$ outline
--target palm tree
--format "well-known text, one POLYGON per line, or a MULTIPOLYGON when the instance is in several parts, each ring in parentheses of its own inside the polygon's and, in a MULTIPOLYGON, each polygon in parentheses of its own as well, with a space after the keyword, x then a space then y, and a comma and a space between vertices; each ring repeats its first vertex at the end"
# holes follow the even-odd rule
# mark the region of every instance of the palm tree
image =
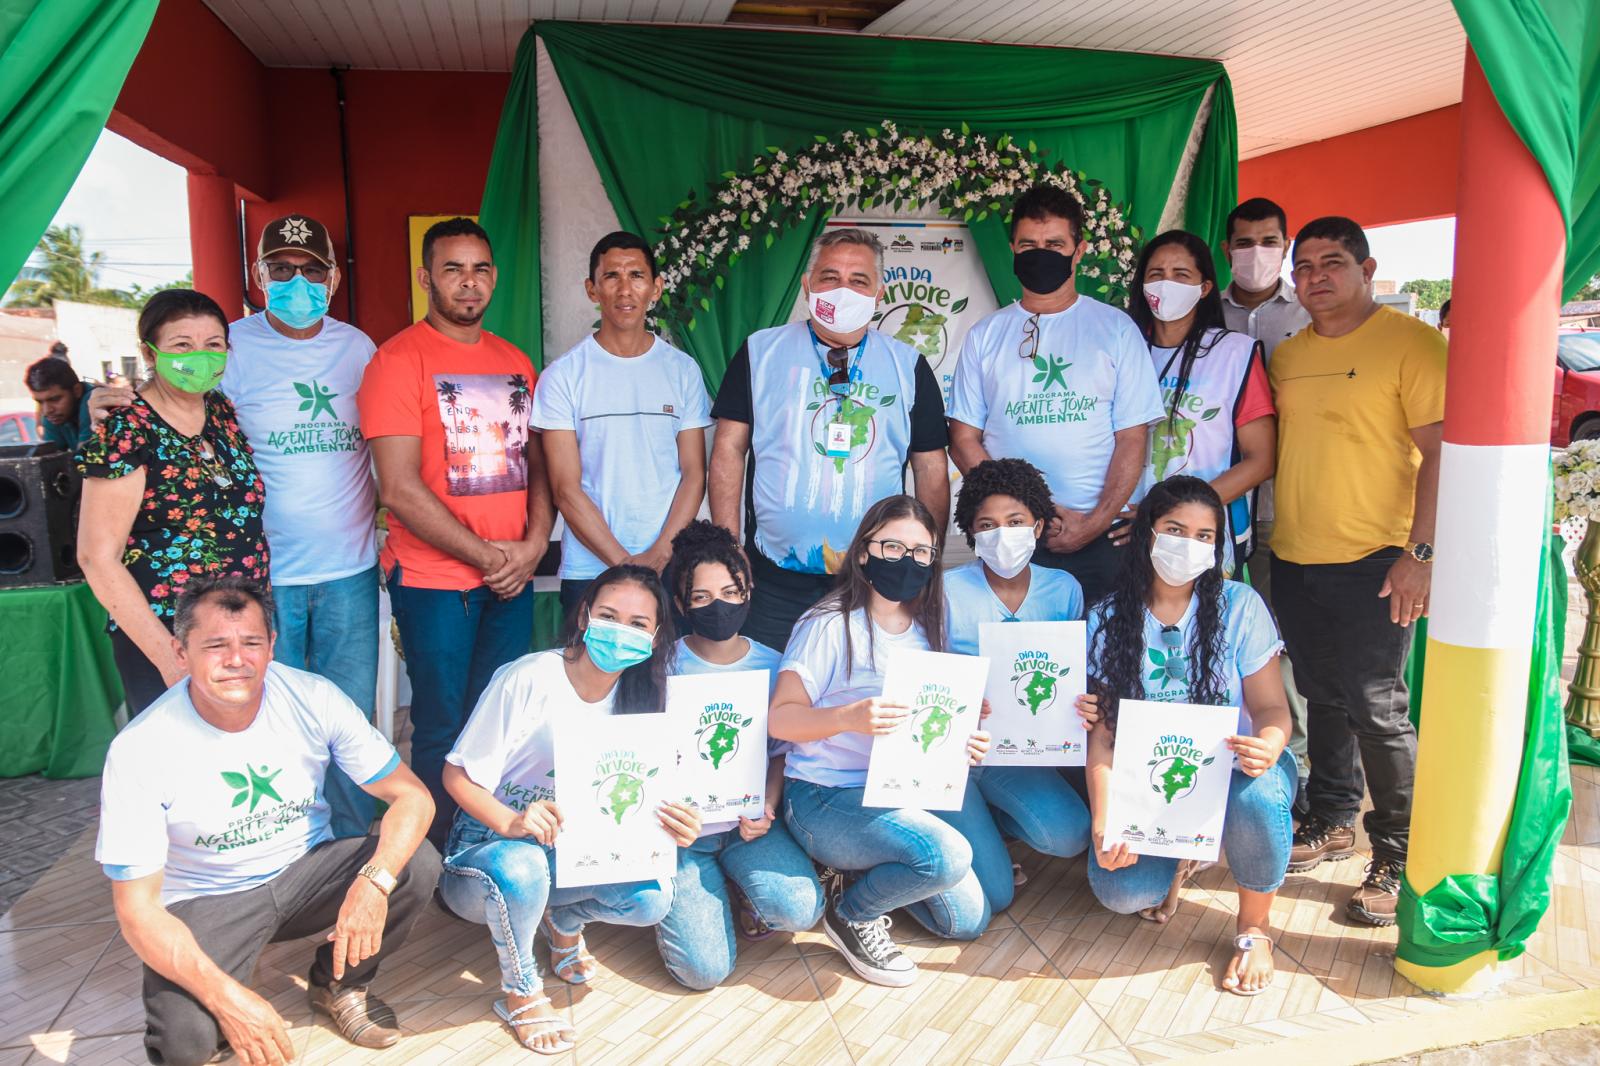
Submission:
POLYGON ((528 408, 528 402, 529 390, 526 376, 521 374, 515 374, 507 379, 506 384, 511 391, 508 400, 508 405, 513 414, 519 416, 517 428, 517 438, 520 446, 524 437, 524 424, 520 417, 528 408))
POLYGON ((98 275, 105 262, 104 252, 89 253, 84 249, 82 228, 74 224, 49 226, 39 242, 36 251, 43 261, 31 277, 20 278, 10 287, 8 305, 19 307, 49 307, 56 299, 119 306, 139 306, 128 292, 98 287, 98 275))
POLYGON ((455 431, 459 435, 459 423, 455 418, 457 411, 457 402, 460 397, 461 386, 457 383, 442 380, 437 383, 436 388, 440 398, 444 401, 447 410, 452 417, 452 424, 455 431))

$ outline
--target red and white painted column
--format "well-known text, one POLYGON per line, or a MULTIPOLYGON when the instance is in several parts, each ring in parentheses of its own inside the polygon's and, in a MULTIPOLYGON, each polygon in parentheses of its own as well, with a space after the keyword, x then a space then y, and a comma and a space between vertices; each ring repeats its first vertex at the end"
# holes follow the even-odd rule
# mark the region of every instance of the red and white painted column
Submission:
MULTIPOLYGON (((1541 553, 1546 536, 1551 388, 1565 247, 1565 223, 1542 169, 1508 123, 1469 49, 1464 80, 1456 251, 1436 548, 1407 880, 1422 895, 1448 875, 1498 874, 1521 763, 1541 553)), ((1477 991, 1495 980, 1496 955, 1486 952, 1451 966, 1433 967, 1397 960, 1397 970, 1424 989, 1441 992, 1477 991)))

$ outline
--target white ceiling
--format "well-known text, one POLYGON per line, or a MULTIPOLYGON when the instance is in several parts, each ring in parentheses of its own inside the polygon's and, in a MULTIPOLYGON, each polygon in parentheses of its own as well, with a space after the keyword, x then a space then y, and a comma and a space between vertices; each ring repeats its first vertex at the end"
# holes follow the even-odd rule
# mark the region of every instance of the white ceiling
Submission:
MULTIPOLYGON (((1238 116, 1242 159, 1413 115, 1459 102, 1465 37, 1448 0, 1339 0, 1331 5, 1296 4, 1280 0, 1124 0, 1119 4, 1055 0, 905 0, 868 27, 868 33, 1147 52, 1222 60, 1231 74, 1238 116)), ((732 0, 273 0, 204 0, 249 49, 268 66, 510 71, 518 42, 533 19, 577 19, 704 24, 722 24, 733 6, 732 0)))

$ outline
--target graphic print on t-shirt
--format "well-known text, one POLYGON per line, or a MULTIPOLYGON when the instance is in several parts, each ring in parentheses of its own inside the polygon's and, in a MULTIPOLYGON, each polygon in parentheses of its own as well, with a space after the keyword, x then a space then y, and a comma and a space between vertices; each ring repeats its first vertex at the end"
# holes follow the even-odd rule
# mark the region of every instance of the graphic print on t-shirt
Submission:
POLYGON ((1017 426, 1086 422, 1104 398, 1079 392, 1068 384, 1066 374, 1074 364, 1054 353, 1040 350, 1032 358, 1033 371, 1027 391, 1020 398, 1006 402, 1004 416, 1017 426))
POLYGON ((1206 398, 1194 391, 1195 382, 1189 381, 1176 411, 1173 405, 1181 379, 1176 373, 1161 378, 1162 403, 1166 416, 1152 427, 1150 438, 1151 458, 1154 480, 1158 482, 1185 471, 1188 466, 1193 446, 1193 432, 1199 423, 1212 421, 1222 413, 1221 405, 1209 405, 1206 398))
POLYGON ((878 442, 874 417, 879 410, 892 406, 899 398, 893 394, 883 394, 877 386, 866 382, 852 382, 848 396, 832 395, 827 384, 819 375, 812 380, 812 400, 805 409, 811 413, 809 426, 812 445, 818 455, 831 460, 836 472, 842 473, 847 465, 858 464, 869 456, 878 442), (846 443, 848 455, 839 455, 838 443, 846 443), (832 425, 840 425, 846 429, 829 431, 832 425), (842 436, 847 431, 847 439, 842 436))
POLYGON ((267 434, 266 447, 284 455, 355 452, 361 448, 363 438, 357 422, 341 420, 333 404, 342 394, 314 378, 308 381, 291 381, 285 387, 291 388, 298 399, 297 409, 301 419, 281 428, 275 426, 267 434))
POLYGON ((529 406, 529 387, 525 375, 472 374, 435 374, 433 378, 445 437, 447 491, 450 496, 474 496, 526 490, 527 413, 529 406))
POLYGON ((315 794, 285 799, 277 789, 284 786, 278 780, 283 768, 273 768, 264 763, 259 766, 246 762, 241 770, 221 770, 219 776, 226 790, 220 794, 231 796, 230 808, 241 809, 241 817, 228 822, 224 832, 197 836, 192 846, 220 853, 270 840, 304 818, 316 800, 315 794), (265 807, 258 813, 256 809, 264 803, 265 807))

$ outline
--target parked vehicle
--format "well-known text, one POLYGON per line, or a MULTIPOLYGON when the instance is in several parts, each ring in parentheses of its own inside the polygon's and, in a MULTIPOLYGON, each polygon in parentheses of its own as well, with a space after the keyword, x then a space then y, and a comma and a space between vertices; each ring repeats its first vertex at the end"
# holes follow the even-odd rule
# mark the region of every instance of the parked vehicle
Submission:
POLYGON ((37 429, 34 412, 0 412, 0 445, 8 445, 37 443, 43 440, 37 429))
POLYGON ((1562 448, 1574 440, 1600 439, 1600 330, 1566 329, 1559 334, 1556 360, 1551 435, 1552 445, 1562 448))

